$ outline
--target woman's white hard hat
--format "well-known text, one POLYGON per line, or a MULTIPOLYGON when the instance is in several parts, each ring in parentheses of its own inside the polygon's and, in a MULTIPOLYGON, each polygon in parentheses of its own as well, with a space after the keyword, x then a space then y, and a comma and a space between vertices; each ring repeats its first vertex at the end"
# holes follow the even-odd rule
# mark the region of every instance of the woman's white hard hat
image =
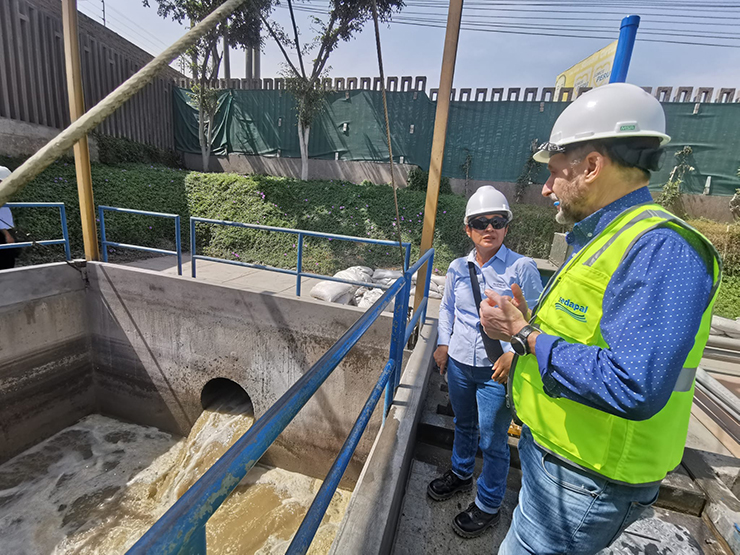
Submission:
POLYGON ((482 186, 476 190, 467 203, 464 221, 465 226, 469 223, 470 219, 476 216, 493 213, 504 213, 509 221, 512 219, 512 213, 510 209, 509 204, 505 196, 493 186, 482 186))
POLYGON ((625 83, 613 83, 596 88, 581 95, 564 110, 554 124, 549 141, 541 145, 533 157, 536 162, 546 163, 553 154, 564 152, 564 147, 576 143, 602 139, 636 137, 652 137, 659 138, 661 147, 669 142, 670 138, 665 132, 665 113, 659 101, 640 87, 625 83))
POLYGON ((4 166, 0 166, 0 182, 10 176, 12 172, 6 167, 4 166))

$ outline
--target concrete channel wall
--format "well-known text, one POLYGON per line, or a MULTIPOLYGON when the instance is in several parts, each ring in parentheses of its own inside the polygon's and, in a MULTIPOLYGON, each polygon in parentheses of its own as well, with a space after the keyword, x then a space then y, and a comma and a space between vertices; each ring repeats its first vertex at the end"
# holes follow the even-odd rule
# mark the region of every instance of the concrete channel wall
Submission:
MULTIPOLYGON (((309 300, 252 292, 132 268, 90 262, 82 273, 64 263, 0 271, 0 463, 90 413, 96 412, 186 435, 201 412, 201 390, 213 378, 227 378, 241 385, 251 397, 258 418, 362 315, 360 309, 328 305, 309 300)), ((323 479, 344 441, 387 360, 392 318, 382 315, 280 437, 263 461, 323 479)), ((357 480, 380 427, 382 400, 345 475, 345 485, 350 486, 357 480)))
POLYGON ((0 464, 41 440, 50 436, 95 410, 87 321, 85 314, 85 283, 79 271, 66 264, 60 263, 0 272, 0 464))
MULTIPOLYGON (((302 299, 258 293, 108 264, 88 264, 90 286, 88 308, 92 334, 92 350, 96 395, 103 413, 185 435, 201 412, 200 394, 206 382, 218 377, 233 380, 245 389, 254 403, 255 417, 259 418, 303 373, 311 367, 362 314, 361 310, 302 299)), ((387 360, 392 320, 382 315, 282 434, 263 460, 275 466, 323 478, 341 447, 387 360)), ((376 410, 345 478, 352 484, 356 480, 381 424, 380 410, 376 410)))

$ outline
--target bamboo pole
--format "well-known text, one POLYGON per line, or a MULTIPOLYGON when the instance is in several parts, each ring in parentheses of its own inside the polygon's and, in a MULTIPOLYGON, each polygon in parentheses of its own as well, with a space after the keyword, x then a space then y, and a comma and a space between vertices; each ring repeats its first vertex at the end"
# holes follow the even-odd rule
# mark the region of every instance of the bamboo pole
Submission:
MULTIPOLYGON (((453 80, 463 5, 463 0, 451 0, 448 15, 439 89, 437 99, 434 131, 424 214, 424 223, 420 248, 420 256, 432 247, 433 241, 445 144, 452 84, 453 80)), ((424 291, 417 280, 414 306, 416 311, 423 298, 424 291)), ((426 275, 427 268, 426 263, 419 271, 418 276, 426 275)))
MULTIPOLYGON (((70 118, 73 123, 85 114, 84 94, 82 82, 78 34, 77 0, 62 0, 63 32, 66 71, 70 118)), ((88 138, 85 133, 74 145, 74 154, 83 238, 85 256, 86 260, 99 260, 99 255, 91 172, 88 138)))

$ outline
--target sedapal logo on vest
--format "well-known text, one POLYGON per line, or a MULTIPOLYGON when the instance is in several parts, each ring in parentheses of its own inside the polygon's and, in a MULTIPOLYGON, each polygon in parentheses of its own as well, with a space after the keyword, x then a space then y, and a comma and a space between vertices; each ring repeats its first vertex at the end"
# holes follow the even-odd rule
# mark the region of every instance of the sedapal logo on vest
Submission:
POLYGON ((576 320, 585 323, 586 321, 586 313, 588 309, 588 306, 583 306, 573 302, 572 300, 561 297, 555 304, 556 309, 564 312, 576 320))

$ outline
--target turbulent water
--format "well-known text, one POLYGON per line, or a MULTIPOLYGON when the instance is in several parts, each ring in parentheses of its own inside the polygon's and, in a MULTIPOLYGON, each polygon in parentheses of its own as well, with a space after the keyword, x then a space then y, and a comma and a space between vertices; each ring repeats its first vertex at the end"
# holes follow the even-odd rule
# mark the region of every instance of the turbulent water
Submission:
MULTIPOLYGON (((228 399, 203 412, 187 438, 178 440, 154 428, 135 425, 96 415, 90 416, 0 466, 0 552, 16 555, 67 554, 113 554, 125 552, 253 423, 247 403, 228 399)), ((209 553, 269 555, 284 553, 321 484, 320 480, 278 469, 255 467, 209 521, 206 531, 209 553)), ((348 503, 351 493, 338 489, 309 552, 316 554, 328 552, 348 503)))

